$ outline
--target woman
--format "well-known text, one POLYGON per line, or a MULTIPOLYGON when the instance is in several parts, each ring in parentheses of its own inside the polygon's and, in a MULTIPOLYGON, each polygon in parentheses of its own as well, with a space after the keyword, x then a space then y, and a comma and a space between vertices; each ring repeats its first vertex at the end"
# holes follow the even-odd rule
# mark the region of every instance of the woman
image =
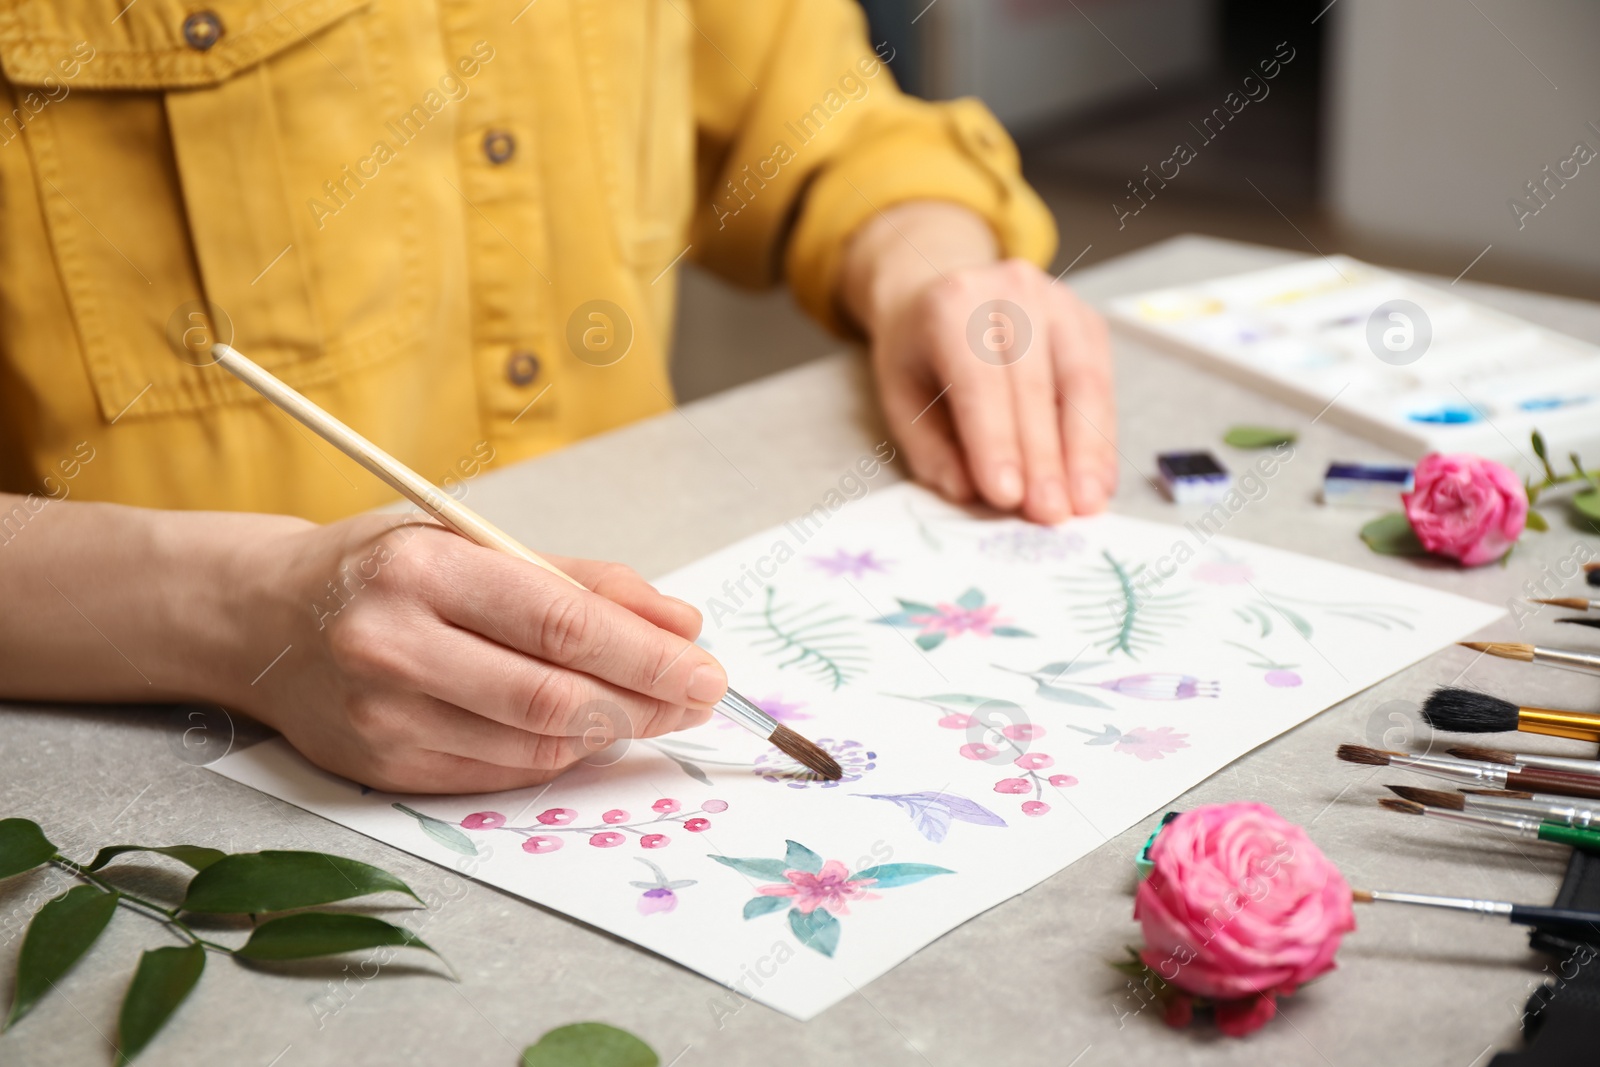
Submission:
POLYGON ((0 604, 0 697, 18 700, 212 701, 264 719, 318 765, 386 790, 478 792, 543 782, 593 749, 582 707, 609 700, 643 737, 703 722, 727 686, 721 666, 694 643, 700 615, 618 565, 559 559, 592 593, 436 529, 360 512, 386 500, 383 487, 196 354, 219 335, 419 470, 445 484, 671 407, 666 361, 677 263, 688 257, 744 286, 786 281, 803 307, 832 330, 867 340, 886 414, 914 475, 956 501, 975 498, 1045 523, 1102 507, 1115 479, 1108 347, 1101 320, 1037 268, 1053 255, 1054 229, 1001 127, 973 100, 930 106, 899 95, 851 0, 742 4, 729 0, 542 0, 528 5, 219 0, 210 9, 62 0, 18 7, 0 35, 0 61, 11 110, 0 149, 0 604))

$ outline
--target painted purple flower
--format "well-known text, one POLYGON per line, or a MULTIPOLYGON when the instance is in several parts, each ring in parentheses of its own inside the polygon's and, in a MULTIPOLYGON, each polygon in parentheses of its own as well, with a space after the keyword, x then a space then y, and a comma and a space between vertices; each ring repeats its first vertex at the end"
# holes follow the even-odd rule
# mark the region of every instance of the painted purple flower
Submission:
POLYGON ((1029 563, 1064 559, 1083 550, 1086 541, 1077 533, 1060 527, 1046 527, 1029 524, 986 536, 979 541, 978 550, 986 555, 1006 562, 1029 563))
POLYGON ((865 774, 875 768, 876 754, 857 741, 817 738, 815 744, 835 758, 843 772, 842 778, 836 781, 827 780, 775 747, 759 755, 754 762, 753 771, 769 782, 784 782, 792 788, 804 788, 819 784, 823 788, 832 788, 845 783, 857 781, 865 774))
POLYGON ((840 547, 832 556, 827 557, 815 556, 809 557, 811 562, 830 576, 836 578, 843 577, 859 579, 872 572, 887 573, 891 561, 878 559, 871 549, 855 555, 840 547))
POLYGON ((776 695, 772 695, 756 702, 758 707, 772 717, 780 722, 790 722, 811 718, 809 714, 802 713, 798 710, 806 706, 804 702, 788 702, 776 695))
POLYGON ((1302 678, 1297 672, 1290 670, 1276 669, 1265 672, 1264 680, 1269 686, 1277 688, 1298 687, 1304 682, 1302 678))
POLYGON ((1186 739, 1188 735, 1174 731, 1171 727, 1152 728, 1138 727, 1122 733, 1115 743, 1116 751, 1135 756, 1145 762, 1162 759, 1166 755, 1188 747, 1186 739))
POLYGON ((1204 681, 1190 675, 1167 672, 1131 675, 1098 683, 1100 688, 1138 699, 1161 701, 1185 700, 1201 697, 1216 698, 1220 692, 1220 682, 1204 681))
POLYGON ((639 861, 649 867, 655 876, 654 882, 638 881, 630 881, 630 885, 644 890, 637 902, 637 909, 643 915, 672 912, 679 902, 675 891, 697 884, 695 880, 668 880, 659 866, 648 860, 636 857, 639 861))

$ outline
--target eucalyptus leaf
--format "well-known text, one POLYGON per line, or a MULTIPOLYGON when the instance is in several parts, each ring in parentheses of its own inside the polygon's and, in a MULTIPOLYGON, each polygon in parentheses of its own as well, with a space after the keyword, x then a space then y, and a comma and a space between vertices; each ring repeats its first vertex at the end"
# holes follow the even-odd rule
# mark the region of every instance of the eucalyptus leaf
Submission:
POLYGON ((57 849, 44 835, 38 824, 24 818, 8 818, 0 821, 0 879, 33 869, 46 862, 57 853, 57 849))
POLYGON ((205 965, 205 949, 196 943, 185 946, 168 946, 144 952, 124 997, 119 1017, 118 1067, 131 1061, 145 1048, 182 1004, 199 980, 205 965))
POLYGON ((91 872, 100 870, 118 856, 131 852, 146 852, 157 853, 177 860, 197 871, 203 870, 228 854, 220 850, 203 846, 187 845, 161 846, 118 845, 101 848, 87 868, 91 872))
POLYGON ((408 930, 374 917, 357 914, 318 912, 307 912, 271 919, 256 926, 245 945, 236 951, 236 956, 253 961, 272 961, 316 958, 364 949, 389 946, 411 946, 423 949, 437 956, 437 952, 408 930))
POLYGON ((416 819, 421 830, 431 838, 444 847, 462 855, 477 856, 477 847, 459 828, 436 818, 422 813, 397 802, 392 807, 416 819))
POLYGON ((43 905, 29 924, 18 959, 14 998, 5 1026, 9 1027, 26 1014, 42 996, 52 988, 90 948, 105 928, 116 909, 119 894, 105 891, 91 885, 79 885, 43 905))
POLYGON ((1258 449, 1274 447, 1283 444, 1291 444, 1297 440, 1297 435, 1294 431, 1247 425, 1237 425, 1228 429, 1223 439, 1226 444, 1241 449, 1258 449))
POLYGON ((717 862, 749 876, 771 882, 786 882, 786 872, 789 868, 784 860, 757 858, 742 858, 714 855, 709 858, 717 862))
POLYGON ((181 909, 194 912, 259 914, 308 907, 386 891, 401 892, 422 902, 402 880, 376 867, 355 860, 311 851, 265 851, 225 856, 198 873, 190 883, 181 909))
POLYGON ((915 863, 893 863, 866 868, 849 876, 851 881, 869 879, 875 880, 874 889, 883 888, 891 888, 911 884, 937 875, 955 873, 948 869, 932 865, 915 863))
POLYGON ((1362 539, 1375 553, 1402 556, 1418 556, 1427 554, 1404 513, 1396 512, 1387 514, 1364 525, 1359 533, 1362 539))
POLYGON ((802 943, 831 958, 836 951, 841 929, 838 920, 824 908, 819 907, 808 914, 794 908, 789 911, 788 916, 791 930, 802 943))
POLYGON ((522 1055, 522 1067, 659 1067, 659 1057, 647 1044, 630 1033, 603 1023, 585 1022, 565 1026, 549 1031, 536 1044, 525 1049, 522 1055))

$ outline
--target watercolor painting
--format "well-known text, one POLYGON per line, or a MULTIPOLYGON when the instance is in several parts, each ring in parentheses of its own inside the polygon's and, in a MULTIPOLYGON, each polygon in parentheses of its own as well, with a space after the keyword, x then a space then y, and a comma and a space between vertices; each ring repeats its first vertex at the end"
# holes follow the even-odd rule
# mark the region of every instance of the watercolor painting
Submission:
POLYGON ((919 631, 914 641, 925 652, 940 647, 946 640, 968 634, 980 638, 998 637, 1005 638, 1033 637, 1033 633, 1010 624, 1009 620, 999 617, 1000 605, 987 602, 983 592, 976 587, 965 590, 955 601, 932 604, 896 598, 901 607, 901 611, 870 620, 875 623, 902 629, 913 629, 919 631))
POLYGON ((956 873, 948 868, 916 863, 893 863, 869 866, 852 873, 843 862, 833 859, 824 861, 820 855, 793 840, 787 840, 783 859, 741 858, 713 855, 708 858, 751 878, 771 883, 757 886, 757 895, 744 905, 743 918, 749 920, 787 909, 789 926, 799 943, 827 957, 835 956, 842 932, 839 917, 851 915, 850 904, 881 900, 880 891, 910 885, 935 876, 956 873))
POLYGON ((811 1019, 870 982, 952 929, 1047 879, 1252 749, 1502 616, 1501 609, 1372 573, 1218 535, 1174 563, 1175 546, 1195 538, 1191 529, 1108 514, 1045 527, 953 506, 914 485, 879 486, 798 535, 793 525, 751 535, 652 583, 706 612, 699 644, 714 651, 736 689, 835 757, 844 780, 827 783, 770 743, 720 716, 689 730, 624 741, 537 787, 471 796, 404 796, 369 790, 310 765, 282 737, 232 751, 208 769, 680 964, 724 985, 797 1019, 811 1019), (731 607, 725 588, 782 540, 794 549, 731 607))

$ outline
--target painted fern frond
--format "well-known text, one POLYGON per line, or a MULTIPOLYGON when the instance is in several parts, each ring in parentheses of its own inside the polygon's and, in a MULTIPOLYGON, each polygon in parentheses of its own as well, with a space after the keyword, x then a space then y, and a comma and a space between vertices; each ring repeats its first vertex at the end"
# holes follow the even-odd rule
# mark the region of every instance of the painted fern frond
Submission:
POLYGON ((1140 578, 1147 570, 1147 564, 1127 565, 1107 551, 1101 551, 1104 566, 1090 575, 1064 579, 1070 594, 1076 597, 1099 598, 1076 604, 1071 610, 1107 654, 1122 653, 1133 659, 1162 643, 1167 631, 1187 621, 1189 601, 1183 593, 1143 593, 1138 587, 1140 578))
POLYGON ((818 617, 828 606, 820 604, 805 608, 777 604, 775 588, 768 586, 760 619, 735 629, 760 634, 750 642, 758 650, 779 660, 778 669, 796 667, 829 684, 836 690, 865 671, 868 661, 865 646, 858 641, 852 631, 840 627, 855 620, 845 615, 818 617))

